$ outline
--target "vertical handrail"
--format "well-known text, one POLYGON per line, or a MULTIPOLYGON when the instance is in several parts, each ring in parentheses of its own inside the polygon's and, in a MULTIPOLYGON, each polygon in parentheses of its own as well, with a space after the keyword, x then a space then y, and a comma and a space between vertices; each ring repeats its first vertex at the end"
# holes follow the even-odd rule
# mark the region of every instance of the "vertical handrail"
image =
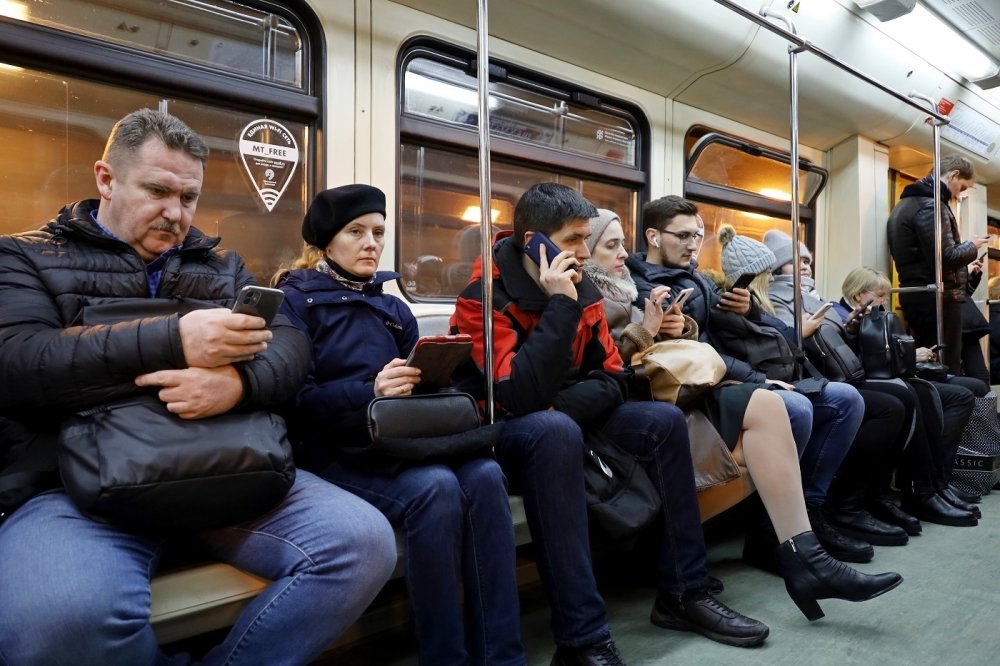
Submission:
MULTIPOLYGON (((801 277, 799 268, 801 259, 800 252, 799 155, 798 69, 797 64, 798 54, 803 50, 802 46, 788 46, 789 59, 790 127, 790 162, 791 228, 793 279, 793 323, 798 349, 803 349, 802 328, 802 316, 801 277)), ((761 16, 780 20, 785 23, 792 35, 796 34, 795 26, 790 17, 783 13, 763 7, 760 11, 761 16)))
MULTIPOLYGON (((940 151, 941 123, 934 119, 933 124, 933 137, 934 163, 932 173, 932 192, 934 208, 935 258, 935 287, 936 329, 937 343, 940 349, 943 342, 943 273, 942 212, 940 198, 940 168, 941 156, 940 151)), ((924 101, 931 107, 932 111, 937 111, 938 107, 933 98, 914 91, 909 96, 924 101)))
POLYGON ((489 98, 489 48, 488 25, 488 0, 478 0, 477 34, 479 162, 481 244, 481 283, 482 287, 484 376, 486 397, 486 416, 489 423, 493 423, 495 419, 494 390, 494 370, 493 287, 492 222, 491 203, 489 98))

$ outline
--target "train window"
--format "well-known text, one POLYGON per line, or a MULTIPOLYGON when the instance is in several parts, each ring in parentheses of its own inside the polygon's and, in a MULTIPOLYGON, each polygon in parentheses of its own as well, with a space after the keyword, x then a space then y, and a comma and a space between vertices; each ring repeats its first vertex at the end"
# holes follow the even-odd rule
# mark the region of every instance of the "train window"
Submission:
MULTIPOLYGON (((731 224, 742 234, 761 240, 766 231, 776 228, 787 233, 791 231, 790 159, 789 155, 696 125, 686 135, 686 163, 685 196, 698 204, 706 226, 706 240, 699 258, 700 265, 706 268, 720 268, 720 251, 716 236, 718 228, 724 224, 731 224)), ((813 245, 815 202, 828 178, 827 171, 800 159, 799 178, 799 195, 800 237, 809 245, 813 245)))
POLYGON ((102 1, 64 0, 57 2, 29 2, 25 0, 4 0, 8 7, 0 12, 26 21, 183 59, 272 81, 278 81, 297 86, 302 86, 303 41, 297 30, 285 17, 226 0, 106 0, 102 1))
MULTIPOLYGON (((167 66, 161 57, 129 50, 130 58, 122 59, 122 45, 91 40, 83 47, 79 37, 24 23, 0 23, 0 32, 16 37, 6 42, 0 34, 0 140, 17 159, 18 168, 0 171, 0 234, 38 228, 66 203, 95 196, 93 165, 102 153, 106 138, 115 121, 136 108, 159 108, 177 115, 204 138, 212 151, 194 224, 207 234, 222 236, 223 246, 239 251, 258 280, 266 282, 279 265, 293 259, 301 247, 299 228, 317 172, 313 156, 320 106, 317 98, 270 82, 259 82, 234 89, 232 75, 223 70, 198 80, 197 66, 173 61, 167 66), (275 178, 277 194, 269 191, 265 166, 250 165, 241 152, 241 138, 262 119, 282 126, 297 148, 297 156, 272 169, 290 175, 275 178), (91 67, 76 67, 67 44, 75 44, 91 67), (35 51, 37 65, 27 66, 28 55, 9 44, 29 44, 35 51), (158 64, 171 71, 172 86, 155 78, 158 64), (128 69, 131 61, 150 63, 138 72, 128 69), (199 85, 219 89, 220 95, 205 95, 199 85)), ((255 132, 251 139, 267 142, 263 132, 255 132)), ((74 5, 57 3, 61 12, 74 5)))
MULTIPOLYGON (((478 119, 474 53, 433 40, 417 39, 404 46, 400 60, 400 137, 398 235, 398 263, 402 268, 404 293, 417 300, 454 298, 465 285, 480 249, 477 138, 478 119)), ((494 231, 510 228, 514 206, 523 191, 539 181, 556 181, 575 188, 598 207, 614 209, 625 221, 626 241, 631 247, 641 191, 646 187, 647 177, 643 135, 648 125, 638 109, 512 66, 491 61, 490 110, 493 202, 490 209, 494 231)))

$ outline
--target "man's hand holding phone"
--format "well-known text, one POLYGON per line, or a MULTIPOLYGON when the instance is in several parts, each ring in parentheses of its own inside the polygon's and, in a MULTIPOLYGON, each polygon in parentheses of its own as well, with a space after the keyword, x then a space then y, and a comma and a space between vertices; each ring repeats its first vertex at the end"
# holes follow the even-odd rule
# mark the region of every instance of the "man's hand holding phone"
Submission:
POLYGON ((736 313, 736 314, 745 315, 750 311, 751 303, 751 295, 748 289, 735 288, 722 293, 721 300, 717 305, 720 309, 736 313))
POLYGON ((642 326, 647 331, 654 337, 660 333, 665 317, 665 311, 663 305, 664 300, 670 295, 670 288, 666 286, 661 285, 652 289, 649 296, 644 301, 644 310, 642 326))
POLYGON ((550 297, 556 294, 563 294, 577 301, 578 294, 575 286, 582 278, 577 259, 572 251, 562 251, 543 234, 536 232, 528 241, 525 246, 525 253, 539 265, 539 283, 543 291, 550 297), (553 252, 550 262, 549 252, 553 252))

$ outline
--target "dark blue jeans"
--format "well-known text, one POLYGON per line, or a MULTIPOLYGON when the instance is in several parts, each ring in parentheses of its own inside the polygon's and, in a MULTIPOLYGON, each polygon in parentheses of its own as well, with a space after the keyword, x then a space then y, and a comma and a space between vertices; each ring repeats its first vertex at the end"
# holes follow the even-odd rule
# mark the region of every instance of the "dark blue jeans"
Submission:
MULTIPOLYGON (((598 591, 592 569, 583 476, 585 447, 582 429, 568 416, 556 411, 544 411, 510 419, 495 452, 510 482, 512 492, 523 495, 528 523, 537 552, 539 569, 552 609, 551 627, 557 645, 575 647, 589 645, 610 636, 604 603, 598 591)), ((706 556, 696 497, 686 425, 681 411, 666 403, 638 402, 621 405, 612 412, 600 430, 627 450, 652 458, 646 468, 662 497, 664 509, 656 525, 662 536, 658 556, 658 588, 671 594, 707 585, 706 556)))
POLYGON ((334 462, 321 472, 321 476, 366 500, 379 509, 403 535, 405 550, 405 573, 416 630, 420 663, 427 666, 479 664, 498 665, 525 664, 526 658, 520 640, 520 619, 515 567, 515 543, 506 483, 498 464, 492 459, 478 459, 455 466, 428 465, 406 469, 394 477, 372 474, 334 462))

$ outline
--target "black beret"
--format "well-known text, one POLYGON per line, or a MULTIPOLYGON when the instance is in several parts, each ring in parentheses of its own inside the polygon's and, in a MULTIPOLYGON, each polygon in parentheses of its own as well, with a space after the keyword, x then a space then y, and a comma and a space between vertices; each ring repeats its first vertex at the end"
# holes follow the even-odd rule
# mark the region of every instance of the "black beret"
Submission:
POLYGON ((351 221, 365 214, 375 212, 386 218, 386 201, 384 193, 377 188, 364 184, 352 184, 326 190, 318 194, 311 203, 304 218, 302 228, 302 236, 305 242, 321 249, 325 249, 335 235, 351 221))

